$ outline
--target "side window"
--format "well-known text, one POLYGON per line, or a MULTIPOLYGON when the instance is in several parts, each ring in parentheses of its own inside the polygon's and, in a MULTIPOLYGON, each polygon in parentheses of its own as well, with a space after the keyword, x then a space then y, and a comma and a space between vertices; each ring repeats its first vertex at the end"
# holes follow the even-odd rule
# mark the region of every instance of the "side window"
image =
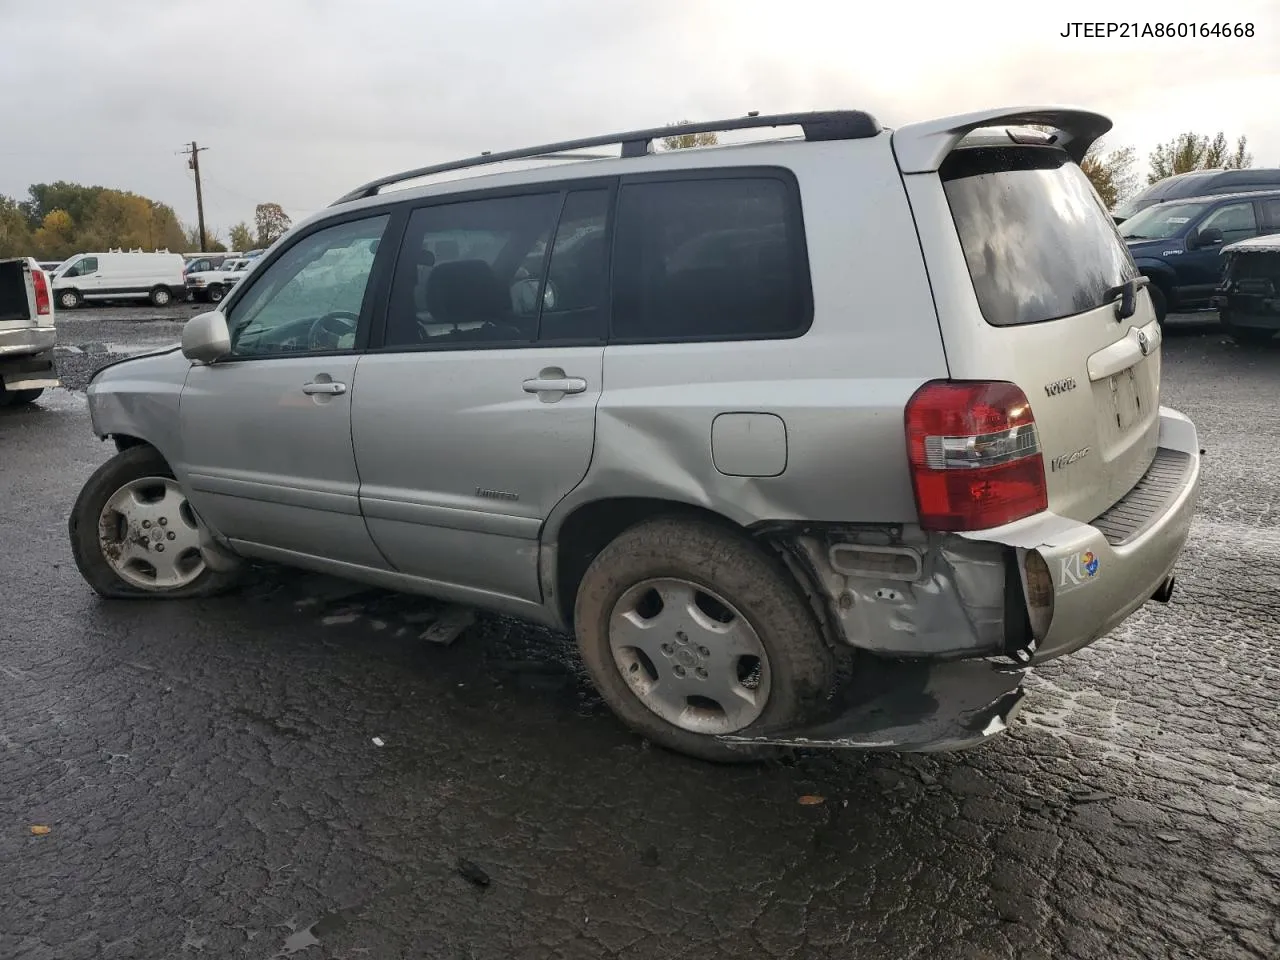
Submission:
POLYGON ((390 217, 386 215, 326 227, 301 239, 265 270, 229 312, 228 324, 231 334, 231 356, 247 357, 285 353, 352 349, 355 340, 359 319, 378 245, 390 217))
POLYGON ((1200 232, 1210 228, 1221 229, 1225 244, 1255 236, 1259 233, 1252 202, 1242 202, 1225 205, 1212 213, 1197 227, 1200 232))
POLYGON ((539 295, 547 249, 561 204, 561 193, 555 192, 450 203, 420 208, 411 213, 396 268, 388 311, 385 343, 387 347, 464 346, 479 343, 531 343, 537 335, 539 295))
POLYGON ((65 270, 62 274, 62 278, 71 278, 78 277, 80 273, 81 262, 77 262, 65 270))
POLYGON ((609 189, 571 191, 565 199, 550 259, 546 287, 543 295, 539 341, 603 339, 606 331, 609 252, 606 228, 610 197, 609 189))
POLYGON ((1261 200, 1263 223, 1263 231, 1267 233, 1275 233, 1280 232, 1280 198, 1269 198, 1261 200))
POLYGON ((96 272, 98 268, 98 261, 96 257, 86 257, 79 262, 76 268, 76 276, 85 276, 90 275, 96 272))
POLYGON ((798 206, 784 181, 770 176, 633 183, 622 186, 616 226, 612 339, 627 341, 769 339, 800 335, 810 326, 812 311, 798 206))

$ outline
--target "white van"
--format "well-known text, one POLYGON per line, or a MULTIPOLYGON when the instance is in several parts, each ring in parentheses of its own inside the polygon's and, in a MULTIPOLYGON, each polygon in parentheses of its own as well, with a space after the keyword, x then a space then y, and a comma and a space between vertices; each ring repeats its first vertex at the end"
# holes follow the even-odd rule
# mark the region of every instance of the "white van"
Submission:
POLYGON ((175 300, 186 300, 187 288, 184 273, 185 260, 180 254, 165 252, 144 253, 140 251, 126 252, 117 250, 103 253, 87 253, 74 255, 62 264, 54 275, 52 282, 55 299, 61 309, 74 309, 86 300, 147 300, 154 306, 163 307, 175 300))

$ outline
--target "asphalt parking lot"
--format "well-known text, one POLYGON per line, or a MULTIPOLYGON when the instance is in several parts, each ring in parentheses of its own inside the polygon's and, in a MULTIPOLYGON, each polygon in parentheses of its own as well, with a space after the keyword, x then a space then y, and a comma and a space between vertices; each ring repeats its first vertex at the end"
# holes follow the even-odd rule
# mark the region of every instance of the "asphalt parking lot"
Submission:
POLYGON ((813 754, 766 766, 722 769, 648 748, 611 719, 578 673, 568 639, 487 616, 447 648, 421 640, 431 604, 264 568, 238 596, 192 603, 109 603, 96 599, 74 569, 66 539, 66 514, 82 482, 111 450, 91 436, 82 386, 104 359, 175 339, 191 304, 163 311, 89 309, 60 316, 64 390, 51 391, 31 408, 0 411, 0 546, 0 957, 30 960, 154 957, 281 958, 914 958, 1280 958, 1280 406, 1280 348, 1238 348, 1197 316, 1170 321, 1164 346, 1164 401, 1195 418, 1207 453, 1200 507, 1171 606, 1149 605, 1109 638, 1037 672, 1027 705, 1011 733, 963 755, 813 754))

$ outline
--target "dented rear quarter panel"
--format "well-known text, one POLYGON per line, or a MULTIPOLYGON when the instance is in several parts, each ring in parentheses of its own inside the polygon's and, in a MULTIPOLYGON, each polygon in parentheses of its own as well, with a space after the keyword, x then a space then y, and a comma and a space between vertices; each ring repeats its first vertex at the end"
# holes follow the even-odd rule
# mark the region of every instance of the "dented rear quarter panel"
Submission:
POLYGON ((705 507, 744 525, 771 520, 891 523, 914 522, 916 510, 907 463, 903 414, 908 399, 923 382, 948 374, 919 242, 887 135, 866 140, 812 144, 776 155, 798 180, 807 243, 814 308, 812 325, 801 337, 771 340, 606 346, 593 461, 581 484, 552 512, 544 538, 553 543, 564 519, 582 504, 611 497, 652 497, 705 507), (729 476, 716 469, 710 439, 714 417, 725 412, 773 413, 785 423, 787 464, 780 475, 766 477, 729 476), (832 169, 849 169, 848 186, 832 188, 832 169), (880 278, 877 283, 855 282, 854 276, 880 278))

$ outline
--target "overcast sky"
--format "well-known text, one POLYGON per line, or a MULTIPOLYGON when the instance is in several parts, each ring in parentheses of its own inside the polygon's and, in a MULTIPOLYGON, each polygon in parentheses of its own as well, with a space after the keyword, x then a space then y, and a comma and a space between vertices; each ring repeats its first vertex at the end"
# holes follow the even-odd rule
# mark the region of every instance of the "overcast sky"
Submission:
POLYGON ((1280 1, 1037 4, 1022 2, 859 3, 803 0, 417 0, 65 0, 55 5, 1 0, 0 193, 23 197, 29 183, 63 179, 131 190, 171 204, 187 223, 195 220, 194 188, 180 149, 193 138, 210 149, 201 154, 207 223, 223 232, 262 201, 277 201, 297 220, 363 181, 399 169, 476 153, 687 119, 713 119, 747 113, 855 107, 872 111, 887 127, 992 106, 1053 102, 1083 106, 1110 115, 1116 126, 1107 144, 1136 146, 1144 161, 1151 146, 1184 130, 1246 135, 1257 166, 1280 166, 1280 1), (1129 18, 1204 22, 1212 13, 1218 21, 1254 23, 1253 39, 1062 39, 1065 22, 1129 18))

